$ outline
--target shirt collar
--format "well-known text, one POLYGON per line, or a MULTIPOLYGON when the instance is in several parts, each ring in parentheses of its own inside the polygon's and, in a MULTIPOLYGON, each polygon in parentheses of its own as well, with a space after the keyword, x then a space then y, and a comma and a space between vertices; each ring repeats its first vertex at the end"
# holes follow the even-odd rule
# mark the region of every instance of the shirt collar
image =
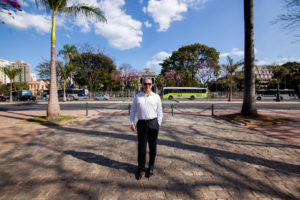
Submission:
MULTIPOLYGON (((152 96, 153 92, 151 91, 150 90, 149 96, 152 96)), ((143 90, 143 95, 146 96, 144 91, 143 90)))

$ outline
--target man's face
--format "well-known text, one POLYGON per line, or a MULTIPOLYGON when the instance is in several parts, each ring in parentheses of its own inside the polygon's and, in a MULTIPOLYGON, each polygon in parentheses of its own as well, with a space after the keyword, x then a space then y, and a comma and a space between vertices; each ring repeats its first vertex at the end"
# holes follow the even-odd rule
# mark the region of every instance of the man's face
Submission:
POLYGON ((152 81, 150 79, 146 79, 144 83, 143 82, 143 86, 144 92, 151 92, 152 85, 152 81))

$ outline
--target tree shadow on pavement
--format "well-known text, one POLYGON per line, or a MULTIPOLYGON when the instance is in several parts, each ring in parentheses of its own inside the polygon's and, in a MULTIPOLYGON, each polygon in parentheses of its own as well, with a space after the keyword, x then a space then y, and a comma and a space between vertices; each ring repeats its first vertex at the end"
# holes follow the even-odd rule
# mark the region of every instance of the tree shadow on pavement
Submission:
MULTIPOLYGON (((195 143, 198 141, 186 141, 184 129, 188 127, 192 135, 201 135, 201 130, 192 129, 186 125, 181 129, 175 126, 162 127, 158 143, 159 148, 166 148, 169 152, 159 152, 163 163, 166 158, 179 161, 195 168, 213 175, 207 178, 191 176, 187 177, 179 173, 180 169, 176 166, 165 166, 177 174, 173 176, 166 176, 164 168, 156 168, 157 175, 148 181, 143 180, 137 183, 133 175, 136 166, 108 156, 112 154, 119 154, 118 144, 129 141, 132 146, 137 140, 136 135, 131 132, 128 125, 121 125, 125 117, 117 121, 118 116, 98 117, 79 123, 73 122, 68 126, 53 126, 51 133, 32 139, 31 141, 1 155, 0 164, 0 197, 2 192, 13 187, 20 190, 26 188, 32 189, 31 194, 42 186, 48 186, 44 190, 53 191, 55 193, 47 195, 49 199, 76 199, 82 197, 82 199, 104 199, 103 194, 113 194, 119 191, 132 194, 136 192, 152 192, 153 190, 171 192, 177 195, 187 194, 189 198, 198 199, 195 189, 213 186, 219 186, 228 189, 232 189, 242 197, 247 198, 247 194, 240 194, 246 191, 257 192, 274 197, 289 199, 294 197, 280 188, 273 189, 266 183, 252 177, 252 175, 241 171, 243 166, 257 166, 275 171, 281 175, 290 176, 300 176, 300 165, 261 157, 256 155, 250 155, 243 152, 233 152, 229 149, 224 150, 195 143), (95 146, 93 143, 103 142, 107 145, 101 149, 108 155, 98 153, 101 146, 93 152, 87 148, 95 146), (207 163, 200 159, 196 160, 186 158, 182 153, 191 154, 198 156, 206 155, 207 163), (98 174, 101 166, 109 168, 117 174, 106 175, 98 174), (176 134, 175 141, 170 139, 169 132, 176 134), (98 128, 85 126, 85 124, 98 124, 98 128), (127 176, 126 179, 118 179, 119 176, 127 176), (101 128, 106 124, 110 128, 101 128), (74 158, 85 162, 76 162, 74 158), (90 144, 83 148, 82 144, 90 144), (112 144, 117 144, 110 148, 108 147, 112 144), (91 163, 98 165, 91 167, 91 163), (129 175, 124 174, 125 170, 129 175), (88 138, 89 140, 81 141, 88 138)), ((214 138, 218 143, 229 143, 233 141, 227 141, 222 138, 218 140, 214 138)), ((133 152, 127 152, 128 157, 133 152)))
POLYGON ((68 150, 63 152, 66 154, 68 154, 78 159, 80 159, 86 162, 93 163, 104 166, 116 169, 121 169, 125 170, 129 173, 133 173, 134 174, 137 168, 136 166, 129 163, 121 162, 104 157, 106 156, 101 155, 97 155, 93 153, 89 152, 80 152, 72 150, 68 150))
MULTIPOLYGON (((265 142, 253 141, 254 140, 236 139, 230 138, 223 136, 215 136, 206 132, 202 130, 201 132, 196 130, 197 129, 193 129, 195 133, 204 137, 210 138, 217 141, 224 142, 232 144, 239 144, 249 146, 255 146, 270 147, 285 148, 300 149, 300 146, 298 145, 291 144, 285 143, 265 142)), ((215 128, 217 132, 218 131, 224 131, 224 128, 216 128, 215 126, 211 126, 211 128, 215 128)), ((280 138, 270 135, 267 136, 270 137, 275 138, 279 139, 280 138)), ((257 133, 257 134, 261 134, 258 130, 257 133)), ((240 131, 238 132, 245 133, 245 131, 242 132, 240 131)))

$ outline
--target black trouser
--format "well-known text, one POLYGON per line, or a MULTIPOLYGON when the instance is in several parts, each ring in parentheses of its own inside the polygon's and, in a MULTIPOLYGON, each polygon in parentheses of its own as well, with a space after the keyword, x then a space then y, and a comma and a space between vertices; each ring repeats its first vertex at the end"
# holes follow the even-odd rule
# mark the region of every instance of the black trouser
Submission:
POLYGON ((150 158, 149 159, 149 167, 154 167, 155 157, 156 157, 157 145, 157 140, 159 129, 159 125, 156 117, 155 119, 147 120, 138 120, 137 126, 138 138, 138 165, 140 169, 145 169, 146 157, 146 152, 147 142, 148 140, 150 158))

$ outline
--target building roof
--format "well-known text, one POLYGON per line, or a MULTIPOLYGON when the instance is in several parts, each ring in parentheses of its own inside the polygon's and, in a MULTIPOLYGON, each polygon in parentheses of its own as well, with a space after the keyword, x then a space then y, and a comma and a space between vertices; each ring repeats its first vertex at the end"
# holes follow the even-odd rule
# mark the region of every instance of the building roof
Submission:
POLYGON ((13 62, 2 59, 0 59, 0 67, 2 67, 13 64, 13 62))
POLYGON ((153 70, 147 67, 145 68, 143 68, 145 69, 140 71, 140 74, 141 72, 142 76, 144 76, 147 75, 145 76, 150 75, 155 76, 156 74, 153 70))

